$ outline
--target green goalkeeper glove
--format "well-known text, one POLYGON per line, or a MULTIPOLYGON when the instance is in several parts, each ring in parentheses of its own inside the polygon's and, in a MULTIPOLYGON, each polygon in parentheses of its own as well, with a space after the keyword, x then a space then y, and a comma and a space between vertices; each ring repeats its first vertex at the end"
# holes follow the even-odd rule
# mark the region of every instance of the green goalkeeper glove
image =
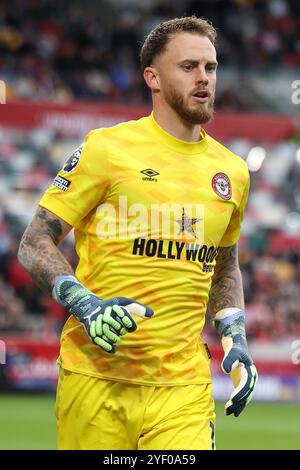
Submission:
POLYGON ((129 313, 132 313, 144 318, 153 316, 153 311, 148 307, 134 300, 123 297, 118 297, 107 300, 103 300, 84 287, 74 276, 61 276, 56 279, 53 289, 53 296, 55 300, 77 318, 84 326, 91 341, 109 353, 115 353, 117 344, 122 336, 129 332, 136 331, 137 325, 129 313))
POLYGON ((242 310, 230 308, 231 309, 224 309, 217 313, 213 321, 216 329, 221 339, 223 348, 225 353, 221 366, 224 373, 230 374, 234 387, 233 391, 228 402, 226 403, 225 408, 226 415, 234 414, 237 418, 251 400, 258 378, 257 371, 248 350, 245 329, 245 314, 242 310))

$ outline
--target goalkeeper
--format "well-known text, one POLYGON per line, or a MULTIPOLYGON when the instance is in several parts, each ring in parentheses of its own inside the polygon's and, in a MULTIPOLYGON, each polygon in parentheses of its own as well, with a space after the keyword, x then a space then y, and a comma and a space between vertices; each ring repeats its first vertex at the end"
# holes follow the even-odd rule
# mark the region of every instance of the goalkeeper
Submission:
POLYGON ((55 410, 58 424, 58 448, 65 449, 178 450, 215 449, 215 409, 212 391, 209 353, 201 335, 208 309, 224 348, 223 371, 233 379, 233 391, 226 405, 226 413, 237 417, 250 401, 257 379, 256 370, 248 350, 244 325, 244 301, 237 247, 249 189, 249 175, 246 163, 207 134, 202 126, 213 116, 217 64, 214 44, 216 33, 210 22, 194 17, 183 17, 161 23, 147 37, 141 51, 141 64, 145 81, 152 94, 153 112, 147 117, 91 131, 82 144, 69 158, 41 199, 35 215, 22 237, 19 250, 19 259, 38 285, 50 294, 70 313, 62 332, 58 362, 60 367, 55 410), (75 273, 57 246, 73 228, 79 261, 75 273))

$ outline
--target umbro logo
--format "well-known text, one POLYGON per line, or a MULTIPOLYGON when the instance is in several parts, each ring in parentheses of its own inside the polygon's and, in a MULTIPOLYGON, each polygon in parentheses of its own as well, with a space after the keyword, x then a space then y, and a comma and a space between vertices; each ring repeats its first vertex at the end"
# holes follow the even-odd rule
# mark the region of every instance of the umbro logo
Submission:
POLYGON ((150 169, 143 170, 140 172, 148 176, 149 177, 153 177, 157 175, 159 175, 159 173, 154 170, 153 170, 149 168, 150 169))
POLYGON ((143 181, 152 181, 156 182, 158 181, 156 177, 159 173, 152 169, 149 168, 141 171, 140 171, 143 175, 147 175, 141 179, 143 179, 143 181))

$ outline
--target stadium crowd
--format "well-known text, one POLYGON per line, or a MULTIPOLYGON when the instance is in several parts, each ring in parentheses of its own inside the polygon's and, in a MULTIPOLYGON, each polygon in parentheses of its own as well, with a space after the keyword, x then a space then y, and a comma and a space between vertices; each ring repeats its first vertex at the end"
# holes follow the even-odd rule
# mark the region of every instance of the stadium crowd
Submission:
MULTIPOLYGON (((64 0, 58 3, 53 0, 11 0, 0 3, 0 76, 7 86, 7 99, 21 98, 35 101, 48 100, 58 102, 66 102, 74 100, 95 100, 136 103, 149 100, 150 96, 139 71, 138 52, 141 42, 153 26, 163 20, 176 16, 195 14, 210 19, 218 31, 218 52, 220 65, 236 67, 243 71, 247 67, 258 69, 270 66, 296 67, 300 65, 300 4, 298 0, 231 0, 131 1, 98 0, 85 2, 64 0)), ((259 104, 250 93, 242 93, 238 86, 220 87, 217 96, 218 109, 248 109, 259 104)))
MULTIPOLYGON (((11 0, 0 3, 0 79, 5 81, 8 101, 16 99, 62 103, 83 100, 133 104, 149 101, 150 97, 139 70, 138 51, 143 38, 160 21, 185 14, 196 14, 210 19, 218 31, 218 59, 221 66, 262 69, 273 65, 287 68, 300 67, 300 0, 224 0, 142 1, 90 0, 84 3, 78 0, 62 0, 59 5, 53 0, 11 0)), ((300 291, 298 287, 300 280, 299 234, 300 226, 300 150, 298 141, 285 141, 265 148, 267 157, 259 168, 252 172, 252 188, 240 246, 240 261, 243 273, 249 338, 265 342, 278 340, 283 337, 300 337, 300 291)), ((21 332, 46 339, 58 338, 62 326, 66 318, 66 312, 50 298, 37 289, 16 258, 19 240, 40 196, 50 183, 57 170, 80 142, 42 128, 27 132, 0 128, 0 334, 21 332)), ((256 107, 255 97, 236 86, 217 91, 217 109, 249 110, 256 107)), ((256 143, 239 138, 225 143, 245 160, 256 143)), ((62 244, 62 251, 74 267, 77 257, 72 247, 73 239, 71 234, 62 244)), ((206 334, 213 335, 209 325, 206 334)))
MULTIPOLYGON (((245 292, 249 340, 254 339, 261 342, 274 341, 290 337, 300 337, 300 320, 299 316, 300 296, 299 284, 300 280, 299 234, 300 224, 299 216, 300 202, 300 159, 299 142, 285 141, 265 148, 267 156, 259 170, 251 174, 252 188, 244 224, 243 235, 240 242, 240 261, 242 269, 245 292)), ((48 340, 56 339, 66 318, 66 312, 50 298, 39 290, 18 262, 16 256, 19 241, 26 225, 33 215, 34 208, 40 196, 51 182, 56 172, 78 144, 79 142, 43 128, 27 131, 0 129, 0 334, 21 332, 48 340)), ((254 144, 243 139, 235 139, 226 144, 245 159, 254 144)), ((73 238, 71 233, 62 244, 63 252, 72 265, 76 265, 76 254, 72 248, 73 238)), ((213 329, 207 326, 207 335, 213 335, 213 329)))

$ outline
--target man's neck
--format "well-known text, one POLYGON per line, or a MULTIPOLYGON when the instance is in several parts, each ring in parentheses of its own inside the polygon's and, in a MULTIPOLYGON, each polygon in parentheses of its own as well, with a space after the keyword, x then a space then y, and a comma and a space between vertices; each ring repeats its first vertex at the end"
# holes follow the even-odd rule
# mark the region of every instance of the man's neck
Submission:
POLYGON ((200 134, 201 128, 201 124, 194 125, 190 124, 183 120, 179 118, 175 111, 168 109, 164 110, 160 109, 153 109, 153 116, 158 125, 165 131, 169 134, 173 136, 178 139, 189 142, 196 142, 202 139, 200 134))

